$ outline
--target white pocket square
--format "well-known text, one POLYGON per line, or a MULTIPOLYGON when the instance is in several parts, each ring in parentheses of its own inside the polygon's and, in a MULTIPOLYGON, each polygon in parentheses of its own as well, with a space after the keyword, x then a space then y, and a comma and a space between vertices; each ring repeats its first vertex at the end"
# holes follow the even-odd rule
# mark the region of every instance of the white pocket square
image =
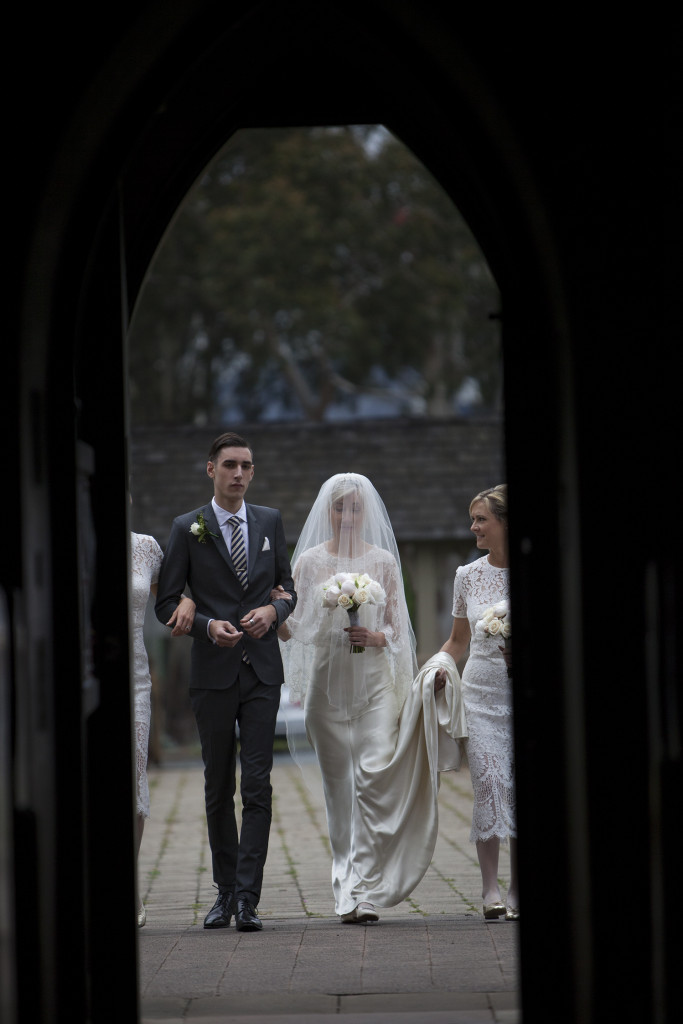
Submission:
POLYGON ((269 539, 266 537, 263 544, 262 551, 268 551, 270 550, 270 546, 269 539))

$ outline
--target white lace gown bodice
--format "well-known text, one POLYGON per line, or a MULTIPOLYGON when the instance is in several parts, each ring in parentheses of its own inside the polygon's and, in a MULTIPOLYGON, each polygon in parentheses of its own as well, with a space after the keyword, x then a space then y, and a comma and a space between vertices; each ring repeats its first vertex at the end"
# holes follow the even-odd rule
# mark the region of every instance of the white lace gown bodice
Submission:
POLYGON ((493 567, 485 556, 457 569, 454 585, 453 617, 468 619, 471 632, 470 653, 462 678, 463 697, 468 730, 467 751, 474 792, 474 804, 471 835, 472 842, 489 840, 495 836, 503 840, 517 835, 514 771, 512 680, 508 677, 506 665, 499 647, 502 639, 495 637, 477 637, 475 627, 485 610, 500 601, 510 599, 509 569, 493 567))
POLYGON ((149 733, 151 714, 151 680, 147 653, 144 642, 143 629, 147 604, 149 599, 151 586, 157 583, 163 556, 160 546, 152 536, 133 534, 131 536, 131 596, 131 617, 133 637, 134 673, 134 710, 136 749, 137 812, 147 818, 150 813, 147 768, 149 733))
POLYGON ((299 602, 286 623, 293 640, 283 645, 282 651, 289 687, 294 699, 303 699, 307 689, 316 691, 318 700, 328 701, 338 712, 340 720, 356 717, 380 692, 391 691, 396 717, 410 688, 417 669, 408 640, 410 624, 398 567, 389 552, 372 546, 361 556, 343 563, 322 544, 305 552, 294 567, 294 576, 299 602), (386 644, 384 648, 368 647, 362 656, 350 655, 348 642, 344 629, 349 626, 349 615, 343 608, 326 608, 322 606, 322 584, 337 571, 365 572, 382 586, 387 599, 379 605, 364 604, 358 613, 360 623, 370 630, 383 632, 386 644))

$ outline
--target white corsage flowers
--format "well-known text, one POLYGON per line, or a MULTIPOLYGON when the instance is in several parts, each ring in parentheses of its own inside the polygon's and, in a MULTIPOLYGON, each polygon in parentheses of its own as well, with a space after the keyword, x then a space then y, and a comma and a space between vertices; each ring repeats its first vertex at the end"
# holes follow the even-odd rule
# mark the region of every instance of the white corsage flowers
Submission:
POLYGON ((199 512, 197 516, 197 521, 191 524, 190 528, 190 532, 198 539, 199 543, 205 543, 207 535, 215 537, 218 536, 210 531, 204 517, 203 513, 199 512))

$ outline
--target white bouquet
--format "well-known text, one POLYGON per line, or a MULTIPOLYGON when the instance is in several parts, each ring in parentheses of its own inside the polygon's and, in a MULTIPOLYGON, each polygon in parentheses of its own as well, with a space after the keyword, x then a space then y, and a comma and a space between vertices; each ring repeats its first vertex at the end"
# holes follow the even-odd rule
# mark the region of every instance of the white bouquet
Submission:
MULTIPOLYGON (((380 584, 365 573, 359 574, 340 572, 329 578, 322 586, 322 603, 323 607, 331 608, 340 607, 348 612, 351 625, 358 624, 358 610, 365 604, 381 605, 386 601, 386 595, 380 584)), ((351 653, 363 653, 365 648, 354 644, 351 649, 351 653)))
POLYGON ((509 638, 511 635, 511 624, 509 604, 506 599, 485 610, 481 619, 475 624, 475 631, 479 638, 485 636, 509 638))
MULTIPOLYGON (((511 617, 509 604, 507 600, 502 600, 493 606, 486 609, 483 614, 481 619, 475 623, 475 635, 480 639, 487 637, 503 639, 506 648, 510 647, 511 631, 511 617)), ((508 667, 508 677, 512 674, 511 668, 508 667)))

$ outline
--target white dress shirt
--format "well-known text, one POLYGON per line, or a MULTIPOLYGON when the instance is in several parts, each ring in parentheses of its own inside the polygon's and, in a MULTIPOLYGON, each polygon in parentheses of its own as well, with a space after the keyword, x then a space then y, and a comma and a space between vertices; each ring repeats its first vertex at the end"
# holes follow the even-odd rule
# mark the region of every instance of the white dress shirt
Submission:
POLYGON ((233 528, 228 522, 233 515, 237 515, 241 522, 242 532, 244 541, 247 564, 249 560, 249 546, 248 529, 246 513, 246 507, 244 503, 236 513, 228 512, 216 503, 215 498, 212 498, 212 506, 220 529, 230 553, 232 556, 232 538, 233 528))

